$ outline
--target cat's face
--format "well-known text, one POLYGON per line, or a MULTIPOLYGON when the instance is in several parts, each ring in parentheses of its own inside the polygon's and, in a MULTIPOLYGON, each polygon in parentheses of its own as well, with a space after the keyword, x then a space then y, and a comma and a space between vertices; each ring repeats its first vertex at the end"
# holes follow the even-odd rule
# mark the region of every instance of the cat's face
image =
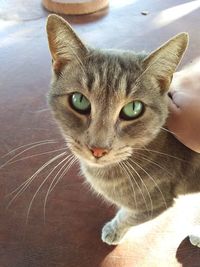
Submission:
POLYGON ((63 74, 53 82, 49 99, 57 120, 59 124, 71 150, 79 157, 89 163, 104 165, 118 162, 125 159, 131 155, 134 147, 143 147, 154 138, 165 121, 167 114, 165 94, 161 95, 157 84, 152 80, 146 84, 141 81, 138 86, 135 86, 135 81, 142 72, 141 65, 142 59, 136 60, 133 55, 113 54, 91 51, 89 56, 82 61, 82 67, 79 62, 71 63, 63 69, 63 74), (96 158, 91 151, 92 148, 104 148, 107 152, 103 157, 96 158))
POLYGON ((75 155, 87 164, 95 166, 103 166, 117 163, 124 160, 134 153, 134 148, 145 147, 159 133, 160 129, 165 122, 168 113, 167 104, 167 90, 170 84, 172 75, 185 49, 187 42, 187 38, 185 34, 180 35, 149 56, 139 55, 130 52, 108 51, 102 51, 86 48, 68 25, 56 15, 49 17, 47 28, 50 48, 53 59, 53 76, 50 94, 49 95, 49 102, 54 112, 55 117, 70 148, 75 155))

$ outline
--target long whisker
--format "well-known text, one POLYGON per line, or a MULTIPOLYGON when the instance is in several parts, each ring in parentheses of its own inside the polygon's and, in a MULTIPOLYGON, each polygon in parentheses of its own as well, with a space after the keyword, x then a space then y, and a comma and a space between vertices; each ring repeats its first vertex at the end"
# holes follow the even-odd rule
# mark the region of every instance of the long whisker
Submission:
POLYGON ((51 193, 55 187, 65 175, 74 163, 78 161, 78 159, 74 157, 73 158, 71 162, 70 162, 66 169, 65 169, 57 180, 52 187, 49 192, 51 193))
POLYGON ((58 152, 64 150, 68 149, 65 147, 63 148, 58 149, 45 152, 36 154, 30 156, 24 157, 14 161, 8 163, 8 165, 21 161, 35 157, 43 155, 46 155, 52 153, 58 152))
POLYGON ((6 154, 1 157, 3 158, 15 152, 16 151, 26 147, 41 143, 48 142, 46 143, 51 142, 49 143, 57 141, 53 139, 54 140, 47 140, 49 139, 45 140, 37 141, 35 142, 23 145, 14 149, 10 151, 6 154))
MULTIPOLYGON (((131 177, 133 179, 141 194, 144 201, 144 202, 146 209, 147 210, 148 210, 148 206, 146 202, 146 200, 143 193, 141 188, 140 187, 140 186, 137 181, 133 175, 130 170, 130 168, 131 165, 128 166, 127 163, 129 162, 125 161, 124 162, 124 163, 126 167, 127 171, 130 175, 130 179, 131 177)), ((133 167, 131 167, 131 169, 135 171, 133 167)))
POLYGON ((140 156, 141 157, 137 159, 141 160, 139 159, 141 158, 146 161, 158 167, 163 170, 168 174, 171 176, 173 175, 167 170, 163 167, 157 163, 155 161, 151 160, 143 155, 143 154, 136 152, 133 153, 140 156))
POLYGON ((135 147, 131 148, 136 151, 140 151, 138 150, 144 151, 151 152, 161 155, 169 157, 182 161, 187 162, 189 165, 190 163, 189 162, 181 158, 179 158, 169 154, 161 152, 162 151, 158 151, 147 148, 135 148, 137 147, 133 148, 135 147))
MULTIPOLYGON (((147 192, 150 202, 151 211, 150 216, 152 219, 153 208, 153 204, 152 200, 151 195, 145 183, 141 177, 140 175, 130 163, 130 162, 127 162, 127 163, 131 169, 135 172, 142 183, 147 192)), ((148 212, 148 209, 149 211, 147 204, 146 205, 146 201, 145 197, 142 198, 145 200, 145 204, 148 212)), ((135 163, 132 159, 131 162, 132 162, 135 163)), ((142 193, 142 190, 141 191, 142 193)))
MULTIPOLYGON (((77 158, 74 157, 74 155, 71 156, 73 157, 69 159, 72 160, 69 164, 64 170, 62 173, 57 179, 55 183, 54 182, 55 181, 56 178, 54 177, 55 179, 54 179, 53 180, 49 188, 45 198, 44 207, 44 222, 45 224, 46 212, 46 207, 48 195, 52 192, 55 187, 65 175, 69 170, 73 164, 77 161, 77 158), (55 184, 53 186, 53 182, 55 184)), ((68 165, 68 162, 67 163, 68 165)), ((66 167, 66 164, 65 165, 66 167)))
POLYGON ((160 129, 167 132, 172 134, 173 135, 177 135, 175 133, 163 127, 160 127, 160 129))
POLYGON ((46 194, 45 197, 43 209, 44 213, 44 221, 45 223, 46 214, 46 210, 47 200, 50 193, 53 185, 56 179, 61 172, 66 166, 74 157, 73 155, 69 155, 63 160, 66 161, 57 173, 52 180, 50 184, 46 194))
POLYGON ((1 169, 7 165, 9 165, 7 164, 11 162, 11 161, 27 151, 29 151, 29 150, 34 148, 40 146, 48 144, 52 143, 50 144, 57 143, 56 141, 51 141, 53 142, 47 142, 36 144, 28 148, 27 148, 16 155, 14 156, 3 164, 3 165, 0 166, 0 170, 1 169))
POLYGON ((130 158, 131 162, 132 162, 142 170, 153 182, 160 193, 166 208, 168 208, 164 195, 162 191, 158 185, 153 177, 140 165, 134 161, 133 162, 130 158))
MULTIPOLYGON (((126 174, 130 182, 131 186, 134 196, 134 200, 136 209, 137 209, 137 202, 135 190, 132 183, 132 180, 126 168, 127 167, 125 163, 124 165, 124 162, 119 162, 119 165, 123 170, 126 174)), ((133 177, 134 180, 133 180, 135 183, 135 180, 133 177)))
POLYGON ((55 161, 59 158, 65 155, 67 153, 65 152, 62 153, 54 157, 50 160, 48 161, 44 164, 30 177, 24 182, 16 189, 9 194, 10 195, 11 195, 16 192, 17 192, 15 196, 11 199, 7 206, 7 208, 9 208, 11 204, 12 204, 14 200, 18 198, 28 187, 41 171, 43 170, 49 165, 55 161))
MULTIPOLYGON (((45 178, 40 185, 34 194, 30 202, 27 213, 27 217, 26 221, 28 224, 28 219, 31 209, 31 208, 36 197, 42 187, 51 175, 62 163, 66 161, 68 157, 66 158, 65 158, 55 166, 45 178)), ((65 154, 66 156, 66 151, 65 154)))

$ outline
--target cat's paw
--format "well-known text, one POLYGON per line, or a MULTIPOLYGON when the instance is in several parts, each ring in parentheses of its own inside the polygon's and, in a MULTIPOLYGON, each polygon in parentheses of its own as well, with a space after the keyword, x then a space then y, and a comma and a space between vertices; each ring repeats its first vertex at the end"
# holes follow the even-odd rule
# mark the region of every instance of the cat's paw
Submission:
POLYGON ((112 222, 108 222, 103 228, 101 237, 103 242, 107 243, 109 245, 115 245, 119 244, 122 240, 123 236, 124 236, 125 232, 117 228, 112 222))
POLYGON ((200 248, 200 232, 195 232, 189 235, 189 237, 190 243, 194 246, 196 246, 200 248))

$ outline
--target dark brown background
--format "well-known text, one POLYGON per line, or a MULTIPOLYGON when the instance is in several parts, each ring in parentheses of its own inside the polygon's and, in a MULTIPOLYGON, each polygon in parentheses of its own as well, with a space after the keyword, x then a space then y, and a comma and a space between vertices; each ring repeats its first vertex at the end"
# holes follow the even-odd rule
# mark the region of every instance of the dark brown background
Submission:
MULTIPOLYGON (((48 169, 38 176, 24 194, 14 201, 8 210, 6 206, 11 198, 7 195, 18 187, 26 178, 30 176, 55 153, 29 158, 0 169, 0 267, 100 267, 157 267, 183 266, 188 267, 200 266, 200 249, 191 246, 186 238, 182 243, 195 219, 199 221, 198 211, 199 195, 185 198, 172 210, 163 215, 154 222, 136 229, 134 233, 129 235, 127 242, 117 247, 110 247, 100 241, 101 226, 114 214, 114 209, 108 206, 100 199, 90 192, 89 188, 83 184, 83 178, 78 177, 76 165, 61 181, 49 197, 46 210, 46 223, 43 222, 43 202, 50 180, 42 188, 33 204, 27 224, 26 219, 27 209, 34 193, 48 173, 48 169)), ((61 141, 57 144, 38 147, 18 157, 26 156, 53 150, 62 147, 62 140, 46 104, 46 95, 49 87, 51 59, 48 51, 45 30, 45 23, 48 12, 43 9, 39 0, 8 0, 0 2, 0 156, 19 146, 41 140, 50 139, 61 141)), ((133 49, 137 51, 154 49, 173 35, 182 31, 190 32, 190 46, 182 64, 191 64, 199 57, 200 45, 200 36, 199 32, 200 20, 200 1, 171 0, 167 1, 157 0, 127 0, 123 1, 111 0, 110 8, 91 15, 66 17, 83 39, 95 47, 110 48, 133 49), (141 14, 143 10, 150 12, 145 16, 141 14)), ((0 158, 0 164, 4 164, 12 155, 0 158)))

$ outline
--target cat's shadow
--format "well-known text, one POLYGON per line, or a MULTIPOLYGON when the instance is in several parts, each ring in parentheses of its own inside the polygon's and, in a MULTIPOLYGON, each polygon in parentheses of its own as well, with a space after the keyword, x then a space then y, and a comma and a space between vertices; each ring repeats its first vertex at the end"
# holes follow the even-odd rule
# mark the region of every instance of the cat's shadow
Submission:
POLYGON ((178 262, 182 264, 182 267, 199 267, 200 265, 200 248, 197 247, 192 245, 190 242, 188 237, 186 237, 180 244, 178 248, 177 249, 176 253, 176 257, 178 261, 178 262))

